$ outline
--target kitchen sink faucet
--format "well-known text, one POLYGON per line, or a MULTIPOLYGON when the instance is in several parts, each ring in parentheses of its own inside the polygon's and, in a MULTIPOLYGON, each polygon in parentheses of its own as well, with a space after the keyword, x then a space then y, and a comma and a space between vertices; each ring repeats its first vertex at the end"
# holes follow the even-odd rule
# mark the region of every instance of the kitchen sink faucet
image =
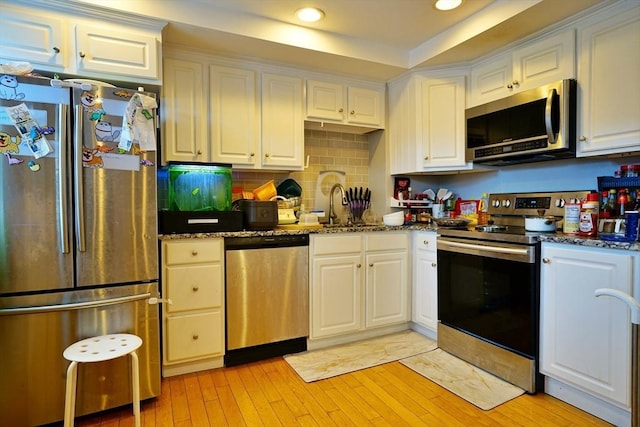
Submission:
POLYGON ((342 205, 347 205, 346 194, 344 187, 339 183, 335 183, 332 187, 330 191, 329 198, 329 224, 334 225, 338 217, 335 211, 334 204, 334 198, 333 198, 335 190, 339 188, 342 200, 342 205))

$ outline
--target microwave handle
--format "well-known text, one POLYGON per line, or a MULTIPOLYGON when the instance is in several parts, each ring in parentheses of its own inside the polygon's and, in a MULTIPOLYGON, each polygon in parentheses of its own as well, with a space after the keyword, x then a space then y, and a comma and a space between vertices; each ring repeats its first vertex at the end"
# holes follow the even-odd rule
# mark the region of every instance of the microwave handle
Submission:
POLYGON ((545 115, 545 125, 548 139, 550 144, 556 143, 555 135, 553 131, 552 116, 552 106, 554 98, 556 94, 556 89, 551 89, 548 94, 546 102, 545 115))

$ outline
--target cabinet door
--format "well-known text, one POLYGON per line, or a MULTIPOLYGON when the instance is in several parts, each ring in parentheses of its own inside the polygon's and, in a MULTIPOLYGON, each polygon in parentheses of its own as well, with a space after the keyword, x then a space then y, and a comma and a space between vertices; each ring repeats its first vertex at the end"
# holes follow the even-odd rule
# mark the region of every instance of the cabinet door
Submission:
POLYGON ((163 124, 163 161, 209 162, 208 144, 205 143, 207 132, 207 112, 204 97, 203 65, 198 62, 192 62, 181 59, 164 58, 164 85, 162 89, 162 112, 160 116, 163 124))
POLYGON ((640 150, 640 58, 638 43, 640 39, 640 6, 608 19, 597 22, 583 29, 579 34, 579 42, 580 64, 578 69, 579 93, 578 135, 577 152, 578 157, 630 152, 640 150))
POLYGON ((409 289, 407 277, 408 255, 406 251, 394 252, 374 253, 366 255, 366 313, 365 324, 367 328, 394 324, 408 321, 410 317, 408 307, 409 289))
POLYGON ((75 60, 76 68, 79 72, 83 71, 131 76, 153 79, 159 79, 158 58, 158 41, 154 34, 113 25, 105 26, 99 26, 91 24, 79 24, 75 26, 76 34, 76 52, 75 60))
POLYGON ((65 40, 63 19, 45 13, 41 14, 11 9, 3 5, 3 9, 0 18, 0 25, 2 29, 0 37, 0 58, 10 60, 27 61, 35 65, 36 70, 40 64, 55 68, 64 68, 66 62, 65 59, 68 54, 65 40))
POLYGON ((348 87, 347 91, 348 97, 348 107, 347 122, 351 124, 358 124, 369 125, 377 127, 383 127, 383 107, 384 93, 380 91, 376 90, 354 87, 348 87))
POLYGON ((344 121, 344 85, 312 80, 308 80, 306 85, 307 89, 307 117, 311 118, 333 120, 340 121, 344 121))
POLYGON ((594 291, 599 288, 613 288, 628 293, 632 293, 632 256, 621 251, 569 247, 561 245, 543 244, 541 282, 541 372, 551 377, 565 381, 587 391, 627 406, 630 406, 630 313, 622 303, 611 297, 595 297, 594 291))
POLYGON ((311 294, 311 339, 331 336, 349 332, 353 332, 362 329, 362 315, 363 293, 361 272, 362 268, 362 258, 360 253, 348 256, 332 257, 317 257, 312 261, 311 294))
POLYGON ((471 66, 471 93, 470 100, 471 106, 479 105, 485 103, 510 95, 513 91, 513 85, 510 84, 513 80, 513 70, 512 66, 511 55, 501 55, 471 66))
POLYGON ((416 94, 416 77, 405 77, 400 80, 393 82, 389 85, 389 124, 388 129, 389 135, 388 140, 393 142, 389 144, 389 153, 390 171, 391 175, 416 172, 419 164, 423 163, 416 160, 417 128, 417 118, 421 111, 417 111, 416 94))
POLYGON ((166 330, 165 334, 166 340, 164 344, 167 362, 174 362, 183 360, 214 356, 223 354, 224 350, 224 339, 223 328, 217 327, 217 325, 224 325, 224 320, 221 310, 216 311, 191 314, 166 318, 165 322, 166 330))
POLYGON ((165 271, 164 284, 165 282, 165 297, 171 300, 172 304, 166 304, 166 313, 173 314, 188 310, 193 310, 217 308, 221 307, 223 302, 223 290, 224 284, 221 264, 213 264, 211 265, 204 265, 168 267, 165 271))
POLYGON ((413 285, 413 311, 412 320, 417 323, 435 332, 437 331, 437 264, 436 239, 435 233, 418 233, 414 236, 413 285))
POLYGON ((423 160, 423 168, 465 166, 465 119, 464 115, 465 107, 465 76, 442 79, 424 79, 421 84, 421 93, 423 105, 423 115, 422 142, 420 155, 423 160))
POLYGON ((302 169, 304 165, 303 159, 304 155, 304 131, 302 85, 302 79, 293 77, 264 73, 262 77, 262 166, 268 168, 282 168, 295 170, 302 169))
POLYGON ((531 89, 551 82, 569 78, 575 78, 575 33, 573 29, 544 39, 515 50, 513 54, 513 80, 512 85, 519 91, 531 89))
POLYGON ((212 157, 215 162, 254 167, 259 165, 260 153, 260 140, 258 123, 259 109, 256 88, 256 75, 255 71, 228 67, 216 66, 210 66, 210 116, 212 157))

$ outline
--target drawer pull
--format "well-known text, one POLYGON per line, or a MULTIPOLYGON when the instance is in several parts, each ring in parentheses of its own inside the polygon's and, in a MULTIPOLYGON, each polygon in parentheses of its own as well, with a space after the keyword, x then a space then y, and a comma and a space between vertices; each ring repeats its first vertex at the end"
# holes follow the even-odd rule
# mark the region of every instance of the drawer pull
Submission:
POLYGON ((429 243, 426 239, 425 241, 424 239, 423 244, 428 246, 429 243))
POLYGON ((198 251, 196 250, 192 250, 192 254, 193 256, 197 256, 198 255, 198 251))
POLYGON ((198 334, 193 334, 192 336, 193 340, 198 340, 199 336, 198 334))
POLYGON ((197 286, 193 286, 192 288, 193 292, 197 292, 199 289, 199 287, 197 286))
POLYGON ((437 264, 436 263, 432 263, 431 266, 435 268, 436 266, 437 268, 437 264))

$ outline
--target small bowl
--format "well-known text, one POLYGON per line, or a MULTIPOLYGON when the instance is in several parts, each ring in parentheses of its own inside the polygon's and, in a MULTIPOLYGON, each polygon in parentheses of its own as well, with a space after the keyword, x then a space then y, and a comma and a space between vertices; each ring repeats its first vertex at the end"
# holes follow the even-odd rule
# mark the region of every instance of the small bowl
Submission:
POLYGON ((404 215, 402 211, 400 211, 395 213, 383 215, 383 223, 387 226, 399 226, 404 224, 404 215))

